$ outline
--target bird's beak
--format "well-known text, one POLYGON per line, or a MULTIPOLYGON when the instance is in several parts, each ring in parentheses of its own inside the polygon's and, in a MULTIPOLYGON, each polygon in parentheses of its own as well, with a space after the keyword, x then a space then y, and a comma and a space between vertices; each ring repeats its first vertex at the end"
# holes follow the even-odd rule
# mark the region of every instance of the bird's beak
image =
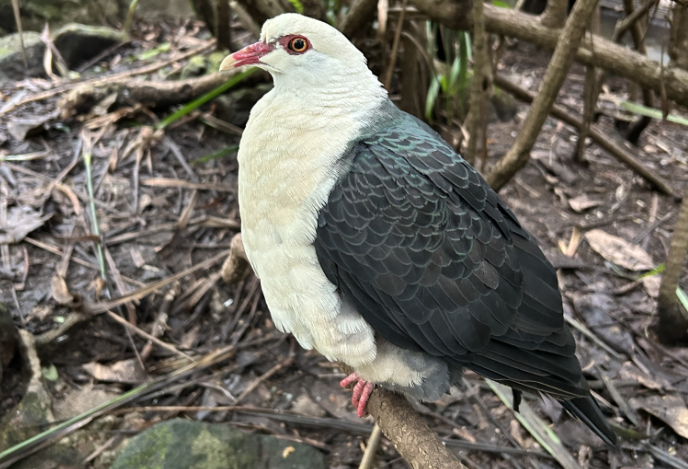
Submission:
POLYGON ((220 71, 226 71, 246 65, 256 64, 259 63, 261 58, 274 50, 274 46, 261 42, 257 42, 257 43, 250 45, 239 51, 229 55, 222 62, 220 66, 220 71))

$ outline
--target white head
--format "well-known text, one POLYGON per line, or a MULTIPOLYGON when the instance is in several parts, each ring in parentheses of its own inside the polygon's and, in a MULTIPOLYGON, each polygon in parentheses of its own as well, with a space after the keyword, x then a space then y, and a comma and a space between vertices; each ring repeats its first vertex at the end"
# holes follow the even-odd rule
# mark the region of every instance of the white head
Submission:
POLYGON ((272 75, 277 88, 288 88, 294 91, 319 88, 326 84, 331 89, 333 84, 343 85, 348 82, 352 87, 375 87, 377 92, 382 91, 382 86, 374 75, 368 69, 364 55, 340 32, 326 23, 297 14, 290 13, 280 15, 265 22, 262 29, 260 41, 230 55, 222 62, 220 70, 227 70, 247 65, 254 65, 267 71, 272 75))

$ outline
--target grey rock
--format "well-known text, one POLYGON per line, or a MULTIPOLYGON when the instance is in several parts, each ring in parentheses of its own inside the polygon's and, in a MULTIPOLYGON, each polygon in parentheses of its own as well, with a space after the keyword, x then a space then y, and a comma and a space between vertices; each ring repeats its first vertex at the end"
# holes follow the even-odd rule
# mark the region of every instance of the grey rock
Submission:
MULTIPOLYGON (((71 23, 64 26, 52 34, 52 40, 69 67, 73 68, 90 59, 109 47, 128 38, 126 33, 112 28, 100 26, 91 26, 75 23, 71 23)), ((45 46, 37 32, 24 32, 24 43, 27 51, 28 67, 25 69, 23 59, 19 34, 15 33, 0 39, 0 80, 17 80, 27 77, 41 76, 44 74, 43 61, 45 46)))
MULTIPOLYGON (((130 0, 21 0, 20 5, 23 27, 25 31, 32 30, 40 31, 47 22, 53 30, 69 22, 99 25, 105 24, 116 25, 123 22, 127 14, 130 0)), ((193 13, 189 0, 146 0, 139 3, 137 10, 137 16, 144 17, 148 20, 163 18, 170 18, 175 19, 192 17, 193 13)), ((16 28, 12 7, 12 0, 0 0, 0 36, 2 31, 15 32, 16 28)))
POLYGON ((177 419, 160 423, 131 439, 114 463, 111 469, 262 469, 323 469, 327 467, 324 456, 312 447, 264 435, 246 434, 223 424, 214 424, 177 419))
POLYGON ((18 33, 11 34, 0 39, 0 81, 7 80, 21 79, 25 76, 36 76, 41 74, 43 70, 42 61, 45 47, 38 33, 34 32, 24 32, 23 36, 27 57, 28 67, 25 68, 22 52, 20 38, 18 33))
MULTIPOLYGON (((64 0, 21 0, 20 5, 22 23, 24 31, 41 31, 46 23, 50 24, 51 31, 66 23, 75 22, 90 24, 109 24, 114 25, 124 20, 130 0, 96 0, 86 1, 64 0)), ((17 31, 12 6, 12 0, 0 0, 0 28, 13 32, 17 31)))

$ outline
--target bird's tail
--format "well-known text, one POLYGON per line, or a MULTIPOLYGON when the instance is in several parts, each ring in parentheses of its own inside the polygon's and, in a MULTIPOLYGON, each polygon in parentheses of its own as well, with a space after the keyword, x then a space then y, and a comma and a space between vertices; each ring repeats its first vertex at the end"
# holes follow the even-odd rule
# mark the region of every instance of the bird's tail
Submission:
POLYGON ((616 448, 617 444, 617 438, 616 434, 602 413, 597 403, 592 396, 588 396, 569 400, 561 401, 562 404, 567 411, 577 418, 581 420, 603 440, 607 444, 612 447, 616 448))

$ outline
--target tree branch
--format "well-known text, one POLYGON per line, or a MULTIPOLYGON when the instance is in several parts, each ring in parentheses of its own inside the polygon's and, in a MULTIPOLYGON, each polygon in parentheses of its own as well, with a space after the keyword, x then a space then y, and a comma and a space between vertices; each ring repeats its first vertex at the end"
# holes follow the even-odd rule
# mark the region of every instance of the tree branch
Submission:
POLYGON ((377 0, 354 0, 350 10, 342 19, 340 24, 339 29, 346 37, 350 39, 369 24, 374 16, 377 6, 377 0))
POLYGON ((527 163, 531 150, 555 100, 566 76, 574 60, 576 51, 584 34, 597 0, 578 0, 575 5, 567 22, 561 33, 561 37, 566 38, 558 43, 544 77, 539 91, 513 145, 506 155, 500 160, 486 178, 492 189, 499 190, 510 180, 513 175, 527 163))
MULTIPOLYGON (((485 104, 488 88, 491 88, 491 65, 488 60, 489 56, 487 48, 487 40, 484 26, 483 0, 474 0, 472 13, 474 19, 473 28, 474 66, 470 98, 468 126, 469 138, 465 157, 469 164, 475 166, 475 159, 478 137, 478 122, 484 122, 485 104)), ((484 136, 486 130, 484 126, 482 130, 484 136)), ((484 153, 487 149, 483 147, 484 153)))
POLYGON ((569 0, 547 0, 545 10, 541 16, 540 21, 544 27, 559 29, 565 26, 569 0))
POLYGON ((669 54, 673 65, 688 70, 688 4, 675 3, 672 10, 672 15, 669 48, 669 54))
MULTIPOLYGON (((688 107, 688 71, 674 66, 665 67, 663 73, 658 62, 649 59, 636 52, 615 44, 599 36, 584 38, 576 56, 577 60, 585 64, 603 68, 610 72, 638 83, 659 93, 664 85, 668 98, 688 107)), ((486 32, 513 37, 545 48, 554 49, 561 35, 561 31, 547 28, 541 24, 537 17, 511 10, 484 4, 484 11, 486 32)), ((470 30, 471 20, 467 13, 466 3, 449 0, 410 0, 414 5, 431 19, 454 29, 470 30)))
MULTIPOLYGON (((661 192, 678 199, 679 195, 658 175, 648 168, 644 166, 629 152, 623 147, 611 140, 606 133, 600 130, 594 125, 589 128, 589 136, 601 147, 619 160, 633 169, 661 192)), ((495 75, 494 80, 496 85, 515 96, 516 98, 528 103, 532 103, 535 98, 535 94, 521 87, 500 75, 495 75)), ((556 118, 575 128, 580 130, 583 125, 582 121, 572 116, 562 107, 555 105, 550 109, 550 113, 556 118)))
MULTIPOLYGON (((373 417, 385 436, 391 441, 399 453, 413 469, 466 469, 437 437, 420 416, 411 406, 405 397, 377 386, 371 395, 367 405, 367 410, 373 417)), ((339 367, 349 375, 353 370, 345 364, 339 363, 339 367)))

